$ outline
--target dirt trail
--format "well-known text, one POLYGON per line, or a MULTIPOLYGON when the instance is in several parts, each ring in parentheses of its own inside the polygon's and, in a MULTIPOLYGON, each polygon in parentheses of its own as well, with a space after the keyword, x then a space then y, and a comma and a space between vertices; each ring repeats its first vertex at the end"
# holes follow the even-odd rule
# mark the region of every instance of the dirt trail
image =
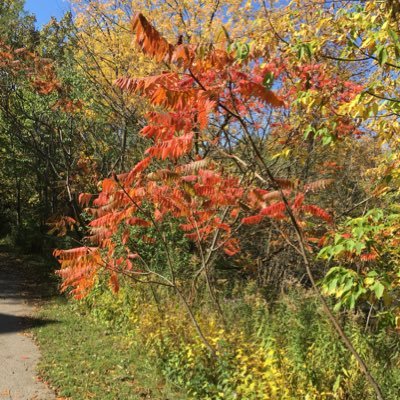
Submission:
POLYGON ((52 400, 57 398, 45 384, 39 381, 35 374, 35 369, 40 356, 39 351, 33 341, 24 331, 30 327, 42 325, 53 321, 44 321, 33 317, 34 307, 33 303, 38 297, 36 290, 41 288, 29 277, 34 275, 25 272, 30 268, 24 260, 10 254, 0 253, 0 400, 52 400))

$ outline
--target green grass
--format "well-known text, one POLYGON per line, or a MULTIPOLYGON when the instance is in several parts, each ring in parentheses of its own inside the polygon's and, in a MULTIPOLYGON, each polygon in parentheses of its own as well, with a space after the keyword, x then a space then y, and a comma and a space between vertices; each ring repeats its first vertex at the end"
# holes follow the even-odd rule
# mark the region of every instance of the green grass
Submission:
POLYGON ((113 330, 87 316, 79 315, 73 305, 61 299, 57 299, 42 307, 40 318, 58 321, 33 330, 42 353, 42 358, 39 368, 40 375, 56 389, 59 396, 70 398, 74 400, 88 399, 115 400, 119 399, 123 400, 150 399, 159 400, 186 399, 183 395, 176 392, 162 378, 156 367, 151 363, 141 351, 140 345, 122 333, 113 330))

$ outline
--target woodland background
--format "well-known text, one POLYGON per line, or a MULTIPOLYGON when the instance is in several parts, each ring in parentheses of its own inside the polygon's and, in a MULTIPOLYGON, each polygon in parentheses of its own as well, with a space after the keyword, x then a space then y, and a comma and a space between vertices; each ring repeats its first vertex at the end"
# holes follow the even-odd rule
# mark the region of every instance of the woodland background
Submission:
POLYGON ((290 2, 226 0, 181 1, 71 0, 73 12, 36 30, 33 16, 24 12, 24 1, 4 0, 0 5, 0 240, 29 252, 54 253, 60 264, 61 286, 84 318, 91 316, 136 339, 167 381, 171 382, 190 399, 397 399, 400 392, 399 236, 399 134, 400 6, 398 1, 341 1, 299 0, 290 2))

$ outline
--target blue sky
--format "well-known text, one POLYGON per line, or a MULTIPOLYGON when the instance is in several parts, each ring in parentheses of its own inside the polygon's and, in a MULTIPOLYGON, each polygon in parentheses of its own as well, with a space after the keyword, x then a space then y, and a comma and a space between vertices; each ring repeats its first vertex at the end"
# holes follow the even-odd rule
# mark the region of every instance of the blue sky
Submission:
POLYGON ((69 3, 65 0, 26 0, 25 7, 27 11, 36 15, 37 21, 37 26, 40 27, 48 22, 51 16, 60 17, 64 14, 65 11, 69 9, 69 3))

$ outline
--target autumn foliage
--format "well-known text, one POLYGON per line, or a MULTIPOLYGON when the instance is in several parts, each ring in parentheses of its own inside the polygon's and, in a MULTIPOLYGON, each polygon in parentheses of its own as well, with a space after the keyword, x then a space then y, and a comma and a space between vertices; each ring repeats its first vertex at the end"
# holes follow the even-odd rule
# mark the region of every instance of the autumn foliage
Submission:
MULTIPOLYGON (((400 46, 396 2, 303 0, 287 2, 217 1, 186 1, 70 0, 74 11, 38 30, 30 16, 14 15, 25 22, 13 33, 0 11, 0 16, 0 76, 2 91, 0 98, 0 195, 0 231, 33 250, 38 230, 58 261, 61 290, 79 300, 77 304, 123 314, 123 318, 162 362, 168 377, 188 384, 193 398, 294 399, 334 399, 383 398, 377 379, 392 393, 399 387, 395 367, 391 379, 382 376, 383 361, 376 362, 381 344, 395 349, 400 323, 398 264, 400 133, 398 89, 400 46), (324 365, 335 365, 325 373, 324 365)), ((393 351, 389 362, 399 365, 393 351)), ((12 13, 15 2, 7 2, 12 13)))
MULTIPOLYGON (((116 274, 139 274, 145 260, 130 247, 130 226, 137 226, 143 236, 148 228, 153 240, 162 240, 162 222, 174 219, 200 252, 207 248, 212 252, 219 249, 229 256, 235 256, 240 250, 240 242, 236 234, 240 226, 259 224, 265 219, 284 220, 288 218, 287 210, 294 214, 298 224, 305 227, 310 216, 331 224, 332 216, 318 205, 307 202, 308 194, 331 183, 328 179, 304 184, 291 180, 265 176, 257 186, 230 172, 223 160, 214 159, 207 154, 227 151, 224 129, 209 129, 211 123, 225 120, 241 128, 236 131, 236 141, 242 136, 251 136, 270 106, 285 108, 294 89, 273 91, 263 83, 266 75, 278 80, 284 69, 275 62, 266 64, 259 54, 251 54, 243 61, 237 59, 231 50, 210 46, 206 49, 200 45, 185 44, 171 45, 156 31, 141 13, 133 19, 132 28, 136 36, 136 43, 145 54, 170 68, 159 75, 139 78, 121 77, 114 83, 122 90, 145 97, 155 109, 147 114, 147 124, 140 133, 150 141, 143 157, 131 171, 105 179, 102 183, 102 191, 88 210, 92 216, 88 243, 97 247, 55 252, 62 265, 60 273, 64 280, 64 289, 70 286, 74 288, 73 292, 78 298, 84 296, 93 283, 93 277, 99 268, 108 269, 114 282, 116 274), (122 230, 123 252, 116 258, 115 235, 122 230), (250 113, 256 119, 255 126, 248 126, 244 121, 250 113)), ((319 65, 311 69, 305 65, 299 76, 307 75, 311 86, 320 84, 319 65)), ((351 98, 354 88, 350 83, 344 83, 344 87, 336 101, 345 101, 351 98)), ((83 206, 88 205, 90 195, 81 194, 80 201, 83 206)))

